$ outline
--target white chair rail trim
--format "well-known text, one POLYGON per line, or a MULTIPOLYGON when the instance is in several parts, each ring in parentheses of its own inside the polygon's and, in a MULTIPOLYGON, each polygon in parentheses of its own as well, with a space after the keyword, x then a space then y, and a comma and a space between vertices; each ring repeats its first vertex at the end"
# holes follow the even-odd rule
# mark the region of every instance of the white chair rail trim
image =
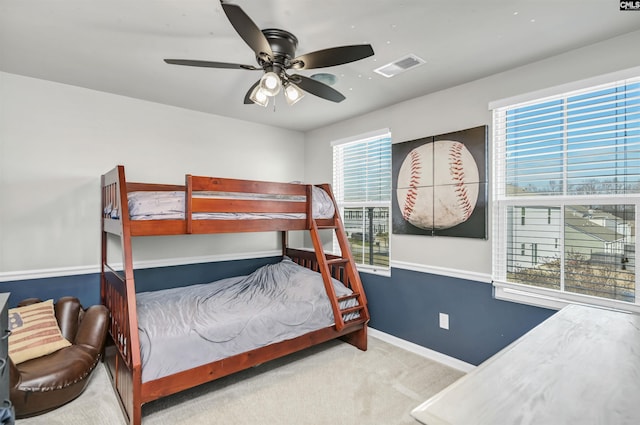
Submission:
POLYGON ((491 275, 489 274, 442 267, 427 265, 406 262, 396 261, 391 261, 391 267, 424 273, 433 274, 456 278, 460 279, 476 281, 484 283, 492 283, 491 275))
MULTIPOLYGON (((272 251, 263 251, 257 252, 204 256, 138 261, 134 262, 134 269, 143 269, 205 263, 270 257, 281 255, 281 250, 276 250, 272 251)), ((64 267, 44 269, 20 271, 4 272, 0 273, 0 282, 50 278, 55 277, 100 273, 100 265, 92 265, 90 266, 64 267)), ((122 263, 118 264, 110 264, 115 270, 122 270, 122 263)))

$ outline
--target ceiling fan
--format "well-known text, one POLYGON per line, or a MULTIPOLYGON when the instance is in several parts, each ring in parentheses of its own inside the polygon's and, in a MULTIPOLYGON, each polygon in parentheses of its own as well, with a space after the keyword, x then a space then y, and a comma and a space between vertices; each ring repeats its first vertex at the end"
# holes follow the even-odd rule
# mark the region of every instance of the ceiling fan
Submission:
POLYGON ((314 79, 298 74, 288 74, 287 70, 303 70, 335 66, 360 60, 373 55, 373 48, 368 44, 343 46, 325 49, 301 55, 295 56, 298 41, 296 37, 288 31, 273 28, 260 30, 245 12, 239 6, 221 1, 221 5, 228 19, 238 34, 254 52, 258 66, 231 63, 180 59, 164 59, 166 63, 171 64, 201 67, 252 70, 260 70, 264 72, 263 76, 250 87, 244 98, 244 104, 258 104, 266 107, 270 98, 278 94, 282 88, 285 98, 290 105, 295 103, 303 97, 306 92, 333 102, 340 102, 346 98, 339 92, 328 85, 314 79))

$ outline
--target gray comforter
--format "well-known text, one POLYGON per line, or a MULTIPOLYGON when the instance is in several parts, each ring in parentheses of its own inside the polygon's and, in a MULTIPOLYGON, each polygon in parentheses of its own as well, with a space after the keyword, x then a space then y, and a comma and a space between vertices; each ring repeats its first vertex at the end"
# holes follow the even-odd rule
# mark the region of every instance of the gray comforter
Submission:
MULTIPOLYGON (((320 274, 300 266, 286 257, 279 263, 262 267, 250 275, 225 279, 210 283, 137 294, 137 310, 143 369, 141 378, 145 382, 283 340, 290 339, 333 324, 334 316, 320 274)), ((340 282, 334 279, 334 288, 339 297, 352 292, 340 282)), ((350 300, 344 307, 355 305, 355 300, 350 300)))

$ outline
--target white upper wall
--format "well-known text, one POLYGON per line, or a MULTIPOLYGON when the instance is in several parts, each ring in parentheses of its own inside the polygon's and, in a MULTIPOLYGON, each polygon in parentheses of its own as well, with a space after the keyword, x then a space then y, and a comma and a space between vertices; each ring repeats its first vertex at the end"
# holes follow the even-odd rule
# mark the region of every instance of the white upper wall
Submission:
MULTIPOLYGON (((398 104, 330 126, 306 133, 305 168, 305 181, 332 181, 332 154, 330 142, 383 128, 391 128, 393 144, 483 125, 489 125, 489 173, 491 169, 491 112, 488 108, 488 102, 625 69, 640 66, 640 55, 635 52, 640 44, 640 30, 629 34, 473 82, 398 104)), ((482 240, 447 237, 433 237, 410 235, 391 235, 391 262, 464 271, 486 275, 491 274, 491 242, 482 240)))
MULTIPOLYGON (((640 45, 640 31, 481 80, 396 105, 305 134, 276 128, 0 72, 0 266, 0 280, 11 274, 46 269, 97 268, 99 263, 99 176, 118 164, 125 164, 128 180, 164 183, 182 183, 186 173, 278 181, 330 182, 332 178, 331 141, 386 127, 391 128, 395 143, 491 123, 491 114, 487 107, 490 101, 640 65, 640 55, 634 54, 634 46, 640 45)), ((491 268, 491 249, 489 241, 440 237, 392 235, 392 261, 488 274, 491 268)), ((167 243, 160 243, 164 237, 136 238, 135 260, 164 259, 274 250, 278 241, 277 235, 252 233, 245 235, 204 235, 173 238, 167 243)))
MULTIPOLYGON (((279 181, 302 180, 304 175, 304 134, 271 127, 36 79, 0 72, 0 279, 9 272, 80 267, 98 267, 100 260, 100 175, 119 164, 123 164, 129 181, 182 184, 187 174, 279 181)), ((170 243, 158 243, 163 237, 137 238, 135 243, 144 248, 134 250, 135 260, 201 256, 276 249, 279 237, 274 233, 239 235, 204 235, 173 238, 170 243)))

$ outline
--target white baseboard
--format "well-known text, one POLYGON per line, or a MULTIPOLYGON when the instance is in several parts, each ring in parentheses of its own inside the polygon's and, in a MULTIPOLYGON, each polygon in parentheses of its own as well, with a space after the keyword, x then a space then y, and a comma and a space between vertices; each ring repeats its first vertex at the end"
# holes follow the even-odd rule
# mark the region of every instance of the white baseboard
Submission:
POLYGON ((373 328, 369 327, 368 332, 369 336, 374 337, 383 341, 391 344, 429 359, 440 363, 460 371, 467 373, 475 369, 476 366, 419 345, 391 335, 373 328))

